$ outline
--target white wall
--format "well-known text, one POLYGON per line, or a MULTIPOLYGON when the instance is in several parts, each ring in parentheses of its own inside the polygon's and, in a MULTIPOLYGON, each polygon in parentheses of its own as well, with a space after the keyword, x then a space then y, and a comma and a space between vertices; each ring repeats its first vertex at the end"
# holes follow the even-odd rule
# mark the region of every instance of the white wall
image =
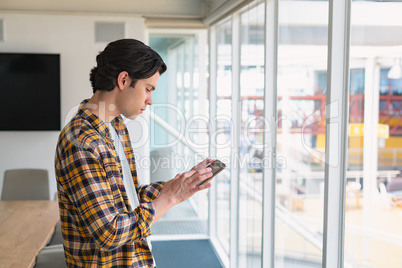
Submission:
MULTIPOLYGON (((99 51, 103 50, 107 43, 95 43, 95 35, 94 30, 96 21, 112 21, 125 23, 126 37, 139 39, 147 43, 143 18, 130 16, 97 16, 54 14, 47 14, 4 12, 0 11, 0 18, 4 23, 5 41, 0 43, 0 52, 53 53, 59 53, 61 64, 61 118, 63 127, 68 112, 75 107, 84 99, 92 96, 92 91, 89 80, 90 69, 96 64, 95 58, 99 51)), ((19 131, 0 131, 0 193, 2 189, 4 170, 18 168, 44 168, 49 170, 50 180, 50 193, 52 198, 56 190, 56 184, 54 172, 54 154, 59 131, 19 131)), ((149 155, 149 144, 145 144, 142 148, 135 150, 142 155, 149 155)), ((145 180, 149 180, 149 173, 141 170, 139 175, 145 180)), ((129 127, 130 133, 136 131, 129 127)), ((0 115, 4 117, 13 115, 0 115)), ((4 99, 8 96, 0 96, 4 99)))

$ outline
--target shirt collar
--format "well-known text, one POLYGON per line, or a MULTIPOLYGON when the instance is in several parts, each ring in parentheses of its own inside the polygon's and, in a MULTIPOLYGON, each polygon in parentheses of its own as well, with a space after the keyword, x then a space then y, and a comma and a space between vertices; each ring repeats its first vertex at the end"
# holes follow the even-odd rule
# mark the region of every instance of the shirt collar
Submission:
POLYGON ((90 99, 86 99, 81 102, 78 112, 78 116, 79 115, 90 123, 101 136, 108 141, 110 140, 110 133, 108 128, 104 121, 102 120, 90 110, 87 108, 87 104, 89 100, 90 99))
MULTIPOLYGON (((80 115, 85 119, 99 132, 101 136, 107 140, 110 140, 111 137, 109 129, 105 122, 87 108, 88 103, 89 99, 86 99, 81 102, 78 113, 80 115)), ((118 134, 119 133, 125 129, 124 119, 123 119, 121 115, 120 115, 116 117, 109 123, 117 130, 118 134)))

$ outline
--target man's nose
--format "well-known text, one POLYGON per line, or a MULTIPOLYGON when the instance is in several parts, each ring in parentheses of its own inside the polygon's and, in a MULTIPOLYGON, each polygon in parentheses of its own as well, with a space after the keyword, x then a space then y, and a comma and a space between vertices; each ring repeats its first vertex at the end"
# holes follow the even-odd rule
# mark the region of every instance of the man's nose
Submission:
POLYGON ((151 95, 147 100, 147 105, 152 105, 153 104, 152 97, 151 95))

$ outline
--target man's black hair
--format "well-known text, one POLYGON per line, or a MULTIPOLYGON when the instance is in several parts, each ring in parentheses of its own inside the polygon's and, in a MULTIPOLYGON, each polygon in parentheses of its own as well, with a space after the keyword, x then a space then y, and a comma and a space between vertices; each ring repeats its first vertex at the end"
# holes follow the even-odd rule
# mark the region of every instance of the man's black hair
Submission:
POLYGON ((112 91, 116 85, 117 77, 121 72, 126 71, 133 81, 131 85, 133 87, 139 79, 146 79, 152 77, 157 71, 161 75, 166 71, 167 67, 158 53, 140 41, 133 39, 121 39, 108 44, 104 50, 96 56, 97 66, 92 69, 90 73, 90 80, 94 93, 98 90, 112 91))

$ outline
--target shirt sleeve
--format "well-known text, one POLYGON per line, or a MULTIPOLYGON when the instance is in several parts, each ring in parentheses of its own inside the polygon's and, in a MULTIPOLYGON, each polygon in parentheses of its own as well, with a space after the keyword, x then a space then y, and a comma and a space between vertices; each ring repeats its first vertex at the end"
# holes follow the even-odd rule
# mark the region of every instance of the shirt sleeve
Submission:
POLYGON ((164 182, 155 182, 157 183, 152 183, 148 185, 143 185, 139 186, 138 197, 139 195, 140 203, 147 202, 151 202, 156 198, 157 198, 164 185, 164 182))
POLYGON ((69 158, 69 163, 66 167, 67 172, 66 177, 68 177, 63 186, 68 194, 74 209, 92 237, 95 242, 99 244, 102 249, 107 251, 116 249, 121 246, 134 241, 140 241, 146 239, 151 233, 150 227, 155 215, 155 210, 154 205, 150 202, 144 202, 133 211, 121 213, 116 206, 112 189, 102 164, 93 153, 83 149, 77 149, 69 158))

